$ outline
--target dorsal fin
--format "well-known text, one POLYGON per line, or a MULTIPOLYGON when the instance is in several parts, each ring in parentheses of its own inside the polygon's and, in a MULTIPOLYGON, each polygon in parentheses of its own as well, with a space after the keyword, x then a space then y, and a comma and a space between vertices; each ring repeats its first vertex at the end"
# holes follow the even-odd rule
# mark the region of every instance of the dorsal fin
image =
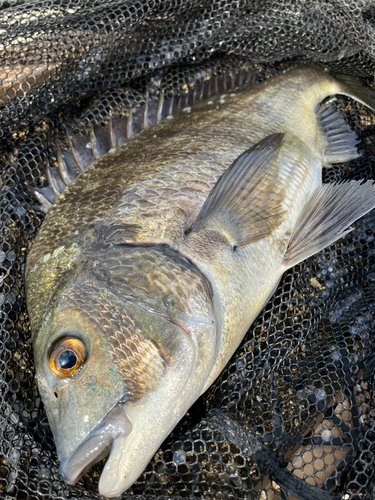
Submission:
POLYGON ((34 193, 46 213, 68 184, 84 171, 97 159, 107 153, 110 149, 118 147, 140 131, 150 127, 165 118, 171 118, 176 114, 182 112, 190 112, 190 106, 199 101, 221 92, 231 90, 251 82, 253 73, 241 68, 237 72, 212 75, 210 70, 197 74, 195 84, 190 86, 179 94, 169 98, 161 87, 161 81, 157 82, 160 88, 157 94, 154 83, 150 82, 150 91, 146 91, 145 101, 141 105, 129 110, 128 115, 124 117, 110 117, 108 126, 99 126, 94 124, 90 129, 88 136, 78 135, 68 135, 69 150, 58 151, 58 169, 50 168, 47 173, 49 186, 41 188, 33 188, 34 193))

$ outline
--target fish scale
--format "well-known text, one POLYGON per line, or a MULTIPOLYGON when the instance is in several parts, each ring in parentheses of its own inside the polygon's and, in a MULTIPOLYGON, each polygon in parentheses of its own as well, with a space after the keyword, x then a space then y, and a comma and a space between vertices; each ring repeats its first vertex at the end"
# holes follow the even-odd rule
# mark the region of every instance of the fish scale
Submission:
MULTIPOLYGON (((191 105, 189 112, 171 117, 170 111, 181 108, 182 100, 166 102, 162 92, 157 107, 151 100, 123 121, 91 135, 90 139, 71 138, 71 152, 59 154, 60 177, 49 172, 51 187, 35 191, 49 212, 28 257, 26 276, 28 301, 39 385, 56 442, 63 478, 74 484, 96 460, 110 453, 99 483, 99 492, 108 497, 116 496, 133 484, 161 443, 200 394, 212 384, 275 289, 284 271, 324 248, 352 229, 347 227, 375 206, 375 187, 372 182, 353 181, 336 185, 322 184, 322 169, 325 163, 342 162, 358 157, 357 138, 332 103, 321 103, 336 94, 348 95, 374 109, 375 96, 353 77, 333 77, 319 67, 300 67, 253 87, 247 87, 191 105), (72 360, 77 345, 77 361, 69 374, 64 366, 59 374, 59 354, 68 352, 72 360), (65 159, 84 172, 65 183, 70 174, 65 159), (128 140, 111 151, 116 136, 128 140), (170 117, 149 129, 149 120, 156 122, 166 114, 170 117), (70 425, 69 437, 63 433, 67 421, 70 425), (138 127, 144 130, 132 138, 138 127), (72 425, 71 414, 78 411, 72 425)), ((193 91, 185 96, 184 104, 188 103, 193 91)))

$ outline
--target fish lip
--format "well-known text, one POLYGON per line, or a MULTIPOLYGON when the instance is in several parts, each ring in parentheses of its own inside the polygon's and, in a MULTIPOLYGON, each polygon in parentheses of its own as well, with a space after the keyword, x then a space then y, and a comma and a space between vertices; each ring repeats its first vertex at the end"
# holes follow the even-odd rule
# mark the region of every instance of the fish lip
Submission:
POLYGON ((75 450, 64 460, 60 464, 60 473, 66 483, 73 485, 97 462, 109 455, 114 441, 129 434, 132 429, 131 423, 127 416, 122 404, 117 404, 89 434, 83 439, 75 450))

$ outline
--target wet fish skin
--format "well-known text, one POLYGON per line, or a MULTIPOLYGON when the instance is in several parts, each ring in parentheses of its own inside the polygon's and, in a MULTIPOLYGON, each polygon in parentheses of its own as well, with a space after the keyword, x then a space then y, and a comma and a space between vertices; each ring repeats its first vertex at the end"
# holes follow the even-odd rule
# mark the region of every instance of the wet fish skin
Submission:
MULTIPOLYGON (((375 205, 364 201, 357 206, 353 196, 375 199, 372 186, 354 184, 328 192, 335 203, 331 206, 320 174, 329 148, 342 160, 357 156, 351 135, 338 119, 333 122, 347 134, 347 151, 337 153, 320 123, 318 106, 325 98, 338 93, 354 95, 347 86, 319 68, 304 67, 238 93, 237 97, 215 98, 212 104, 196 104, 194 112, 154 126, 101 158, 74 180, 51 208, 27 260, 27 298, 32 327, 38 381, 56 442, 63 476, 73 484, 95 459, 94 446, 102 453, 113 445, 99 484, 99 491, 107 497, 117 496, 135 481, 157 448, 194 401, 213 382, 276 287, 284 270, 340 236, 350 223, 375 205), (57 378, 48 367, 48 354, 58 339, 67 334, 82 338, 89 355, 81 370, 67 378, 57 378), (323 208, 346 214, 340 226, 327 227, 323 239, 314 246, 306 240, 300 241, 294 230, 304 211, 323 229, 315 209, 315 197, 323 208), (76 415, 72 433, 63 435, 72 414, 76 415), (236 183, 235 168, 243 183, 236 183)), ((361 92, 358 100, 366 101, 361 92)))
MULTIPOLYGON (((176 256, 165 247, 137 247, 125 249, 114 247, 104 250, 101 261, 98 252, 86 252, 72 274, 64 278, 49 307, 34 345, 35 352, 47 353, 59 338, 72 334, 83 340, 89 353, 89 358, 80 373, 67 379, 55 377, 49 368, 47 356, 36 356, 36 370, 40 392, 48 408, 48 418, 54 432, 59 458, 62 464, 120 400, 127 409, 118 425, 128 430, 125 434, 112 425, 113 438, 116 443, 131 436, 135 455, 148 461, 150 451, 144 448, 141 430, 156 424, 160 427, 167 426, 164 432, 168 433, 170 421, 174 412, 187 411, 185 400, 189 400, 186 393, 198 392, 207 378, 214 352, 215 340, 215 328, 211 297, 207 283, 189 262, 176 256), (180 411, 174 397, 168 397, 168 392, 181 394, 183 406, 180 411), (146 406, 143 416, 132 417, 132 412, 138 413, 146 406), (193 369, 195 374, 188 381, 188 376, 193 369), (175 288, 169 290, 172 279, 175 288), (68 440, 66 430, 69 426, 68 440)), ((64 473, 68 482, 76 482, 81 475, 78 467, 68 476, 64 473)))

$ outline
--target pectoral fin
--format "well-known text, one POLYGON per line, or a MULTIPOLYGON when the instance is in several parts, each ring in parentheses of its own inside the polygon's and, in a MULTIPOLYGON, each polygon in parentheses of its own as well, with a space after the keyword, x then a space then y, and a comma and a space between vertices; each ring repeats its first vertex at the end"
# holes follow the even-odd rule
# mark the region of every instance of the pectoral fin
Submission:
POLYGON ((281 145, 283 133, 270 135, 241 155, 226 172, 222 175, 206 200, 196 220, 188 232, 196 232, 209 224, 211 228, 221 228, 234 247, 257 241, 267 236, 281 224, 284 211, 282 204, 285 194, 283 186, 279 181, 279 170, 277 162, 273 161, 277 155, 281 145))
POLYGON ((371 181, 363 183, 359 181, 351 181, 339 184, 323 184, 312 193, 298 219, 296 224, 283 261, 284 265, 289 268, 323 249, 351 231, 350 225, 365 214, 375 207, 375 184, 371 181))

